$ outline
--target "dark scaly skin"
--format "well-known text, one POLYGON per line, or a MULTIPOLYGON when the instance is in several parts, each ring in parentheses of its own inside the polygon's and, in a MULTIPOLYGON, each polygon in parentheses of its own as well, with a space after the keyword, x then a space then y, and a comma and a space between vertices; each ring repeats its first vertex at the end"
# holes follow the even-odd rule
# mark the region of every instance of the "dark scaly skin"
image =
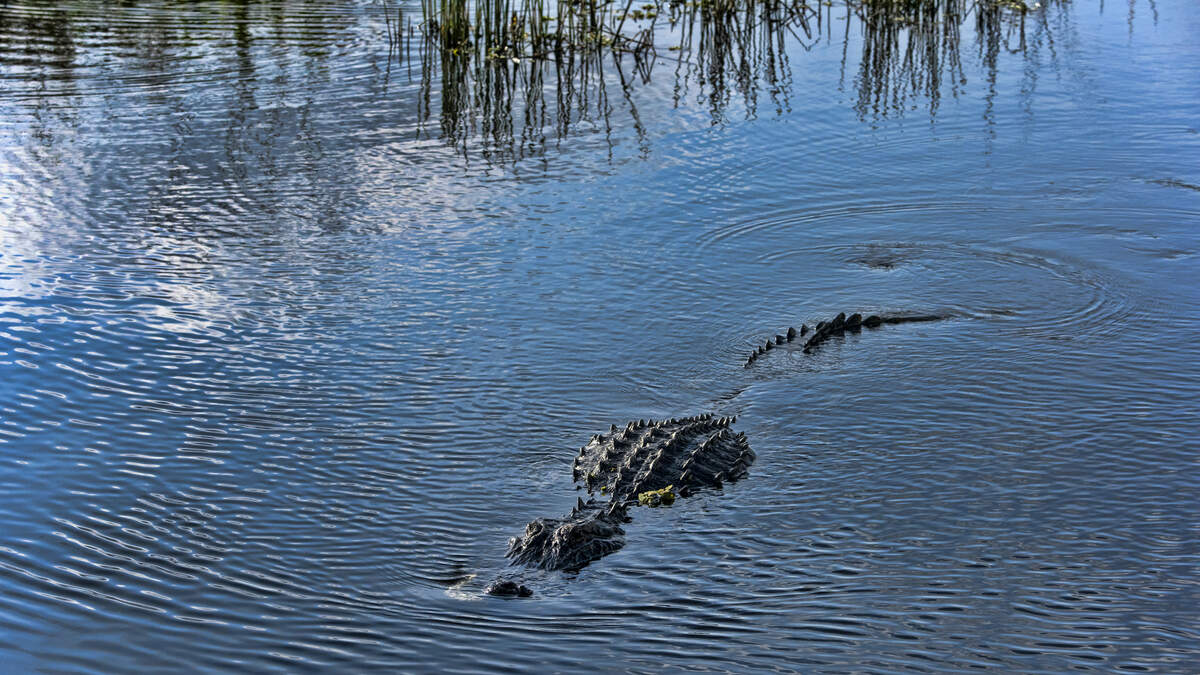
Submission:
POLYGON ((672 486, 684 496, 697 487, 718 487, 725 481, 744 477, 755 456, 743 434, 734 434, 729 428, 736 418, 716 418, 707 414, 689 418, 634 422, 621 429, 613 426, 608 433, 594 436, 589 444, 581 449, 573 469, 574 480, 583 482, 590 493, 609 494, 613 503, 636 503, 640 493, 672 486))
MULTIPOLYGON (((633 421, 621 429, 613 425, 607 433, 595 435, 580 451, 573 466, 573 478, 593 496, 598 492, 608 500, 580 499, 570 514, 560 518, 539 518, 530 522, 522 536, 511 538, 507 555, 513 563, 550 570, 575 570, 620 549, 625 543, 624 523, 629 521, 628 506, 637 504, 639 494, 671 487, 685 498, 698 488, 715 487, 746 476, 755 456, 743 433, 733 433, 729 428, 736 418, 714 418, 710 413, 689 418, 633 421)), ((805 325, 774 337, 749 356, 746 368, 771 349, 804 339, 802 350, 807 355, 832 337, 889 324, 934 321, 947 317, 934 315, 894 316, 884 317, 840 314, 829 322, 819 322, 812 331, 805 325)), ((491 595, 523 597, 533 594, 529 588, 510 579, 498 579, 485 590, 491 595)))
POLYGON ((621 525, 627 520, 628 506, 636 504, 641 493, 671 487, 684 497, 698 488, 713 487, 744 477, 756 457, 744 436, 728 429, 735 419, 702 415, 682 419, 637 421, 619 429, 614 424, 607 433, 596 435, 581 450, 573 469, 574 478, 592 494, 597 492, 608 497, 608 502, 581 499, 571 513, 562 518, 540 518, 531 522, 522 536, 511 539, 507 556, 515 563, 546 569, 577 569, 624 546, 624 531, 621 525))
MULTIPOLYGON (((802 351, 806 354, 810 354, 831 337, 843 335, 847 332, 858 333, 863 327, 873 329, 885 324, 894 324, 935 321, 947 318, 941 315, 879 316, 874 314, 864 318, 856 312, 848 317, 843 313, 839 313, 834 319, 817 323, 811 334, 803 344, 802 351)), ((759 358, 777 346, 794 342, 810 333, 808 326, 802 324, 801 329, 789 328, 786 335, 776 335, 773 340, 769 339, 748 356, 744 367, 749 367, 759 358)))
POLYGON ((624 505, 615 503, 603 504, 593 500, 585 502, 581 499, 571 513, 562 518, 538 518, 528 524, 523 535, 510 540, 507 556, 514 563, 551 570, 559 569, 572 570, 582 568, 592 561, 619 550, 625 543, 625 532, 621 526, 627 518, 624 505))

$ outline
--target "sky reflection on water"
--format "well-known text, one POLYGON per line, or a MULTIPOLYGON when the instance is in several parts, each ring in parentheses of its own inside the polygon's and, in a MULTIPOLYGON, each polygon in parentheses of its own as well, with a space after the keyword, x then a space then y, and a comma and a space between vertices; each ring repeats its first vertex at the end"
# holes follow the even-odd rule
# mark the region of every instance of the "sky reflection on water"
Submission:
POLYGON ((16 670, 366 670, 625 669, 802 670, 1186 671, 1197 658, 1196 431, 1200 145, 1195 103, 1200 97, 1199 11, 1188 1, 1050 4, 1026 17, 1023 34, 965 15, 961 28, 918 35, 837 5, 806 33, 664 54, 650 66, 600 61, 482 68, 413 51, 389 56, 379 7, 370 3, 151 3, 99 9, 89 3, 8 3, 0 12, 0 651, 16 670), (505 542, 532 518, 569 510, 574 449, 613 422, 701 413, 736 414, 758 457, 747 480, 634 518, 625 549, 575 574, 527 573, 535 598, 511 603, 479 594, 502 567, 505 542), (950 312, 954 320, 847 337, 811 358, 784 349, 746 371, 744 354, 770 334, 841 311, 950 312))

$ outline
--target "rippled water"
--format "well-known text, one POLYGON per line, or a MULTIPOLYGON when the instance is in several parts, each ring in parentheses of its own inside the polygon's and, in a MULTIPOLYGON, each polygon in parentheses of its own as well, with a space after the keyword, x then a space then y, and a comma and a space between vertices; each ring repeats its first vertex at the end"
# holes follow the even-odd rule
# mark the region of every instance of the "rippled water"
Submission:
POLYGON ((341 669, 366 670, 938 670, 1195 672, 1200 658, 1197 498, 1200 295, 1200 10, 1189 0, 1052 3, 1028 16, 1024 38, 991 45, 966 24, 951 60, 943 45, 915 60, 870 61, 872 31, 838 5, 803 42, 789 37, 781 74, 725 82, 720 69, 668 52, 644 73, 612 64, 521 89, 509 125, 413 44, 390 58, 380 6, 369 3, 8 3, 0 7, 0 643, 6 669, 64 672, 341 669), (561 515, 576 498, 569 471, 577 447, 613 422, 699 413, 736 414, 758 456, 747 480, 635 517, 624 549, 574 574, 528 572, 531 600, 489 598, 480 591, 503 567, 506 541, 534 517, 561 515), (812 357, 783 349, 743 370, 746 351, 786 326, 845 311, 948 312, 950 321, 896 326, 831 342, 812 357))

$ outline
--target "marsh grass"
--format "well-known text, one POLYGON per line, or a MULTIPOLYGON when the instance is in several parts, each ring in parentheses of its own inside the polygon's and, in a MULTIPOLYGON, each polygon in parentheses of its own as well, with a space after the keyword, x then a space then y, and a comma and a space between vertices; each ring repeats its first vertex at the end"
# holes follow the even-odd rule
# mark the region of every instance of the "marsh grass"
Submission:
MULTIPOLYGON (((770 33, 778 42, 787 32, 802 40, 812 38, 814 27, 819 30, 823 15, 832 12, 834 3, 824 0, 592 0, 421 0, 421 31, 429 47, 467 53, 478 59, 560 59, 565 52, 601 48, 612 52, 641 54, 661 48, 656 40, 661 22, 668 24, 671 32, 681 31, 689 40, 698 31, 714 39, 722 34, 735 40, 753 31, 770 33)), ((875 27, 926 32, 957 23, 972 12, 980 23, 1013 26, 1012 16, 1022 24, 1031 7, 1025 0, 844 0, 840 5, 875 27)), ((399 42, 403 19, 398 9, 393 32, 389 12, 385 3, 389 42, 399 42)), ((677 51, 684 48, 681 43, 667 48, 677 51)))
MULTIPOLYGON (((423 0, 419 24, 423 119, 430 119, 435 102, 439 104, 441 136, 457 145, 466 157, 474 153, 491 163, 542 155, 547 145, 563 138, 575 126, 603 132, 611 157, 614 101, 623 101, 643 153, 649 152, 646 131, 632 91, 665 65, 674 65, 674 105, 679 106, 689 97, 706 103, 714 124, 724 124, 729 110, 739 106, 747 117, 756 117, 764 91, 777 115, 790 109, 793 45, 808 50, 821 40, 832 41, 835 13, 845 26, 847 46, 852 25, 861 31, 862 54, 853 81, 856 111, 863 120, 913 108, 913 98, 925 98, 933 115, 945 94, 956 95, 965 81, 961 33, 974 27, 980 58, 993 73, 1000 53, 1025 50, 1025 18, 1043 6, 1016 0, 843 0, 837 3, 813 0, 423 0), (469 144, 471 136, 483 142, 469 144)), ((389 45, 403 43, 403 18, 397 10, 389 22, 389 45)))

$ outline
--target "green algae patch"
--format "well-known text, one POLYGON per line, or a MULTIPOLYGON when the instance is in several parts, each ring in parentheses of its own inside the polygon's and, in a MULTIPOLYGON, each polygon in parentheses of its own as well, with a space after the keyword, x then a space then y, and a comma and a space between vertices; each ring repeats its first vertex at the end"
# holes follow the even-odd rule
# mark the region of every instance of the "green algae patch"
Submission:
POLYGON ((673 484, 659 490, 657 490, 643 492, 638 495, 639 504, 651 507, 664 506, 673 504, 676 498, 676 494, 673 489, 673 484))

